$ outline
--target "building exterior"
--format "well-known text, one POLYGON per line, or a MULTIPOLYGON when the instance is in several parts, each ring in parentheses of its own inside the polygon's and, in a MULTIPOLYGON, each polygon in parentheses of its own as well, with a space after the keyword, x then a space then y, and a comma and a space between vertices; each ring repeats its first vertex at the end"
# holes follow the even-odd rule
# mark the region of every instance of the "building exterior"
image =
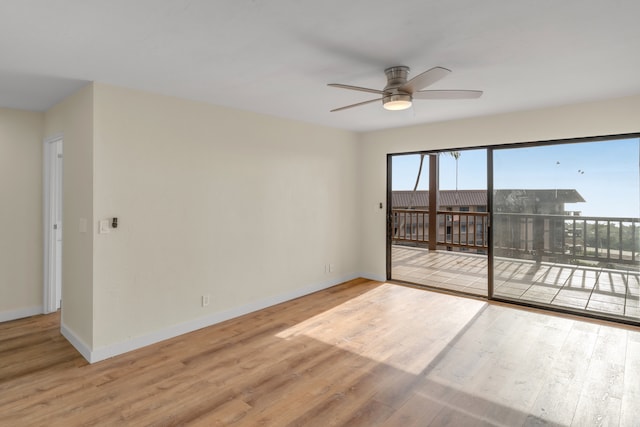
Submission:
MULTIPOLYGON (((566 203, 586 202, 576 189, 500 189, 494 191, 494 204, 496 212, 552 214, 564 215, 566 212, 564 207, 566 203)), ((472 212, 487 212, 487 190, 439 190, 439 205, 438 210, 445 211, 472 212)), ((429 209, 429 191, 424 190, 416 191, 392 191, 392 208, 407 209, 429 209)))
MULTIPOLYGON (((493 198, 494 214, 494 244, 499 254, 540 258, 546 247, 553 252, 563 252, 565 231, 564 220, 558 216, 566 216, 565 203, 585 202, 584 198, 574 189, 501 189, 494 191, 493 198)), ((438 195, 437 219, 438 217, 437 236, 438 247, 447 250, 470 251, 477 253, 486 253, 489 229, 487 190, 441 190, 438 195)), ((429 191, 392 191, 393 228, 392 233, 394 243, 419 245, 428 242, 429 191)))

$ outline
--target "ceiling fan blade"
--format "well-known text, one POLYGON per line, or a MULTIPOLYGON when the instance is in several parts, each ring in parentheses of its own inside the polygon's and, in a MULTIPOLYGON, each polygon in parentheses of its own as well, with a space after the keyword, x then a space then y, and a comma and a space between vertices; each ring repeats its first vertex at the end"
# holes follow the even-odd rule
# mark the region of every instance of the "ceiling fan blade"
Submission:
POLYGON ((423 91, 418 91, 413 93, 413 98, 416 99, 472 99, 479 98, 483 93, 483 91, 471 90, 427 90, 423 91))
POLYGON ((399 88, 399 90, 404 92, 413 93, 424 88, 433 84, 448 75, 452 71, 442 67, 434 67, 412 78, 399 88))
POLYGON ((371 103, 378 101, 380 101, 384 98, 378 98, 376 99, 370 100, 354 104, 349 105, 342 107, 330 110, 330 112, 335 112, 355 107, 371 103))
POLYGON ((378 94, 383 96, 385 92, 379 90, 367 88, 348 85, 341 84, 337 84, 333 83, 334 84, 328 84, 328 86, 359 91, 378 94))

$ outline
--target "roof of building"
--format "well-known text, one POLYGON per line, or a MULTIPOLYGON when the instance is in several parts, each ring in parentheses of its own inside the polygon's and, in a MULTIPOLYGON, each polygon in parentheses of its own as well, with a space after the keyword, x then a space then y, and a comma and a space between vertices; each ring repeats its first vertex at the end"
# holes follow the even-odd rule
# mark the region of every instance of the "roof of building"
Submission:
MULTIPOLYGON (((568 203, 585 202, 584 198, 574 189, 519 189, 515 190, 511 189, 502 189, 494 191, 496 199, 505 199, 509 197, 524 198, 530 198, 535 197, 538 201, 542 201, 546 202, 555 201, 559 203, 568 203)), ((440 206, 487 206, 487 190, 439 190, 439 202, 440 206)), ((429 207, 429 191, 425 190, 419 190, 414 193, 413 191, 392 191, 392 207, 429 207)))
MULTIPOLYGON (((487 201, 486 190, 439 190, 439 201, 441 206, 487 206, 487 201)), ((423 190, 419 190, 414 193, 413 191, 392 191, 392 205, 395 207, 429 207, 429 191, 423 190)))

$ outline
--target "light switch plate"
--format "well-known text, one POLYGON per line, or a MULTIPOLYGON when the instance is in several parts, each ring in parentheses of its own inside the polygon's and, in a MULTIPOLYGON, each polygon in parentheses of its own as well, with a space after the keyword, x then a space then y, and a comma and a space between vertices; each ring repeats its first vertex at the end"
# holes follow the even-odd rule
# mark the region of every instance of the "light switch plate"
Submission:
POLYGON ((100 220, 99 223, 99 234, 106 234, 110 233, 110 231, 109 220, 107 219, 103 220, 100 220))

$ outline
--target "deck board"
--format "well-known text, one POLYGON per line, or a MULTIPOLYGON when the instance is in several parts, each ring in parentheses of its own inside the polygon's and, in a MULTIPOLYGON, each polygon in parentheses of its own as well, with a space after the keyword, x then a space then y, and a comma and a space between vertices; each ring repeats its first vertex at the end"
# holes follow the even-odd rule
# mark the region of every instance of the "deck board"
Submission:
MULTIPOLYGON (((531 261, 501 258, 497 258, 495 262, 494 283, 494 295, 511 299, 622 318, 640 322, 640 275, 639 271, 615 270, 603 268, 546 263, 538 265, 531 261)), ((423 248, 400 246, 392 246, 392 279, 437 288, 487 297, 488 287, 488 264, 486 256, 456 252, 436 251, 431 252, 423 248)))

